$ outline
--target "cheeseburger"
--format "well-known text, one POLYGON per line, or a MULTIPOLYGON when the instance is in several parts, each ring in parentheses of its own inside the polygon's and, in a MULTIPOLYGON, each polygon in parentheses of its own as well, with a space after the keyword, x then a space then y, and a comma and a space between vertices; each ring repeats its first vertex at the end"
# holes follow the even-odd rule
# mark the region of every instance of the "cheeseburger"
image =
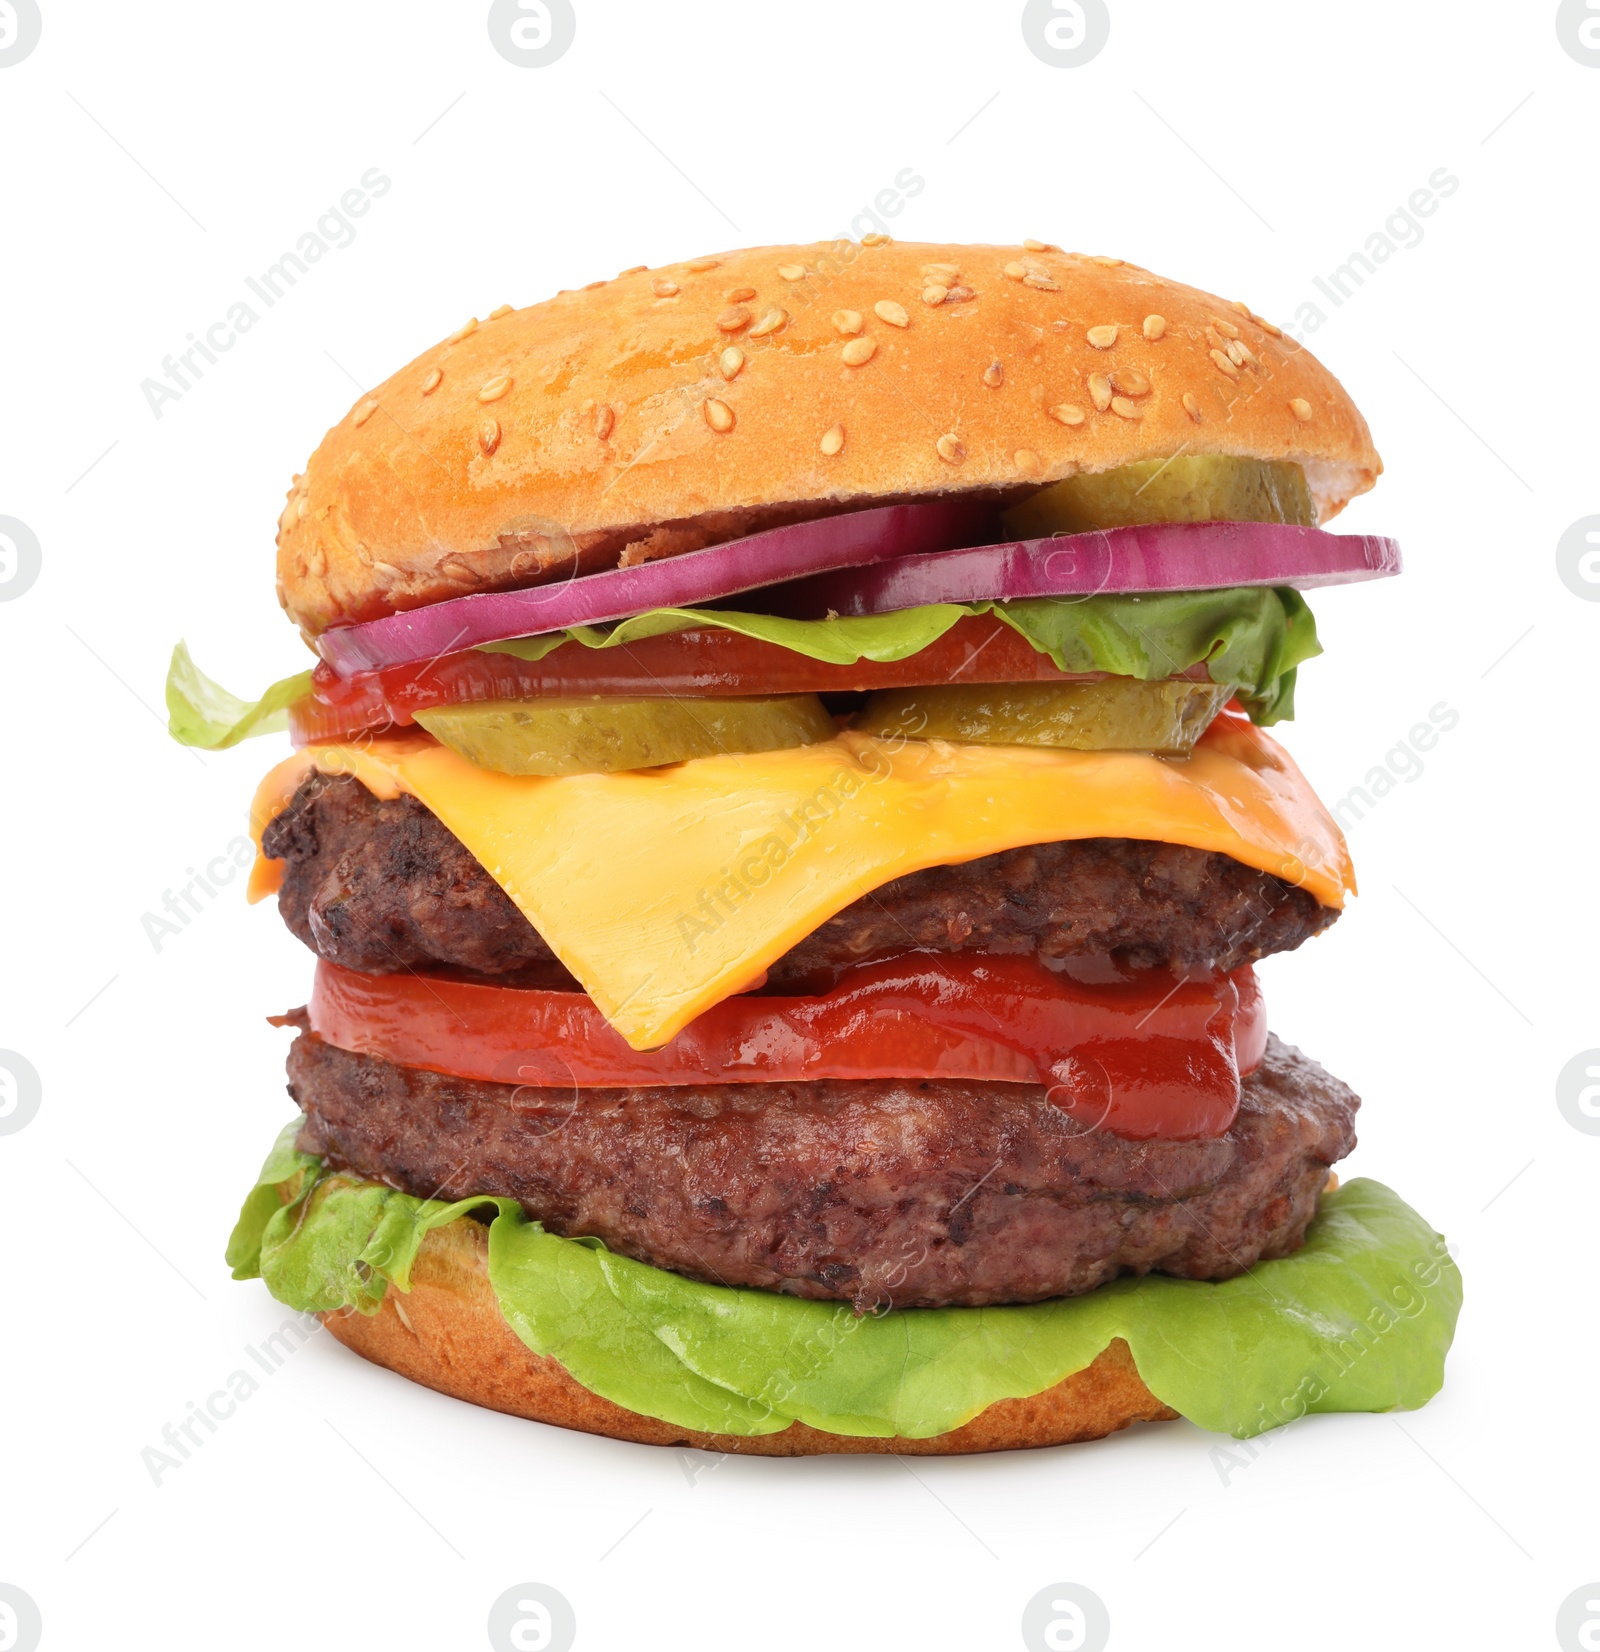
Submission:
POLYGON ((244 1203, 227 1259, 365 1358, 442 1392, 524 1417, 635 1441, 760 1453, 965 1452, 1076 1441, 1177 1414, 1243 1437, 1314 1411, 1412 1408, 1437 1391, 1461 1296, 1441 1238, 1387 1186, 1330 1174, 1354 1146, 1355 1095, 1275 1033, 1253 966, 1323 935, 1356 889, 1340 830, 1269 727, 1293 716, 1298 666, 1319 652, 1307 590, 1399 571, 1394 543, 1324 526, 1382 470, 1364 419, 1331 373, 1246 305, 1058 246, 911 245, 875 239, 698 256, 472 319, 357 402, 296 476, 278 526, 278 599, 319 660, 252 703, 228 695, 177 648, 167 698, 177 739, 213 747, 286 726, 297 749, 259 784, 252 886, 317 958, 307 1003, 283 1015, 296 1108, 244 1203))

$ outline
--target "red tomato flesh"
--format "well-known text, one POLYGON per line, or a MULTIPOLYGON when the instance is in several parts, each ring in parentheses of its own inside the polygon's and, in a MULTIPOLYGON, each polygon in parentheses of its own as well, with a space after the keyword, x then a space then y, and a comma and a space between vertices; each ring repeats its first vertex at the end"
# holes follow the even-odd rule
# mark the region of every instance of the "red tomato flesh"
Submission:
POLYGON ((859 691, 932 684, 1087 680, 1104 674, 1064 673, 1002 620, 987 615, 964 617, 932 645, 901 661, 834 665, 729 631, 702 629, 665 634, 613 648, 592 649, 570 640, 536 663, 507 654, 465 651, 422 666, 402 666, 341 679, 324 663, 315 668, 311 694, 290 709, 291 733, 297 746, 411 724, 417 711, 446 704, 541 697, 616 696, 650 698, 702 695, 777 695, 859 691))
POLYGON ((743 995, 723 1000, 659 1050, 636 1052, 612 1029, 586 994, 494 985, 449 974, 371 976, 319 961, 309 1009, 310 1030, 340 1048, 459 1077, 549 1089, 833 1079, 934 1078, 1047 1085, 1053 1103, 1082 1131, 1099 1129, 1130 1138, 1177 1140, 1214 1137, 1227 1132, 1237 1111, 1240 1075, 1260 1064, 1267 1036, 1264 1004, 1251 968, 1193 980, 1156 969, 1093 985, 1049 969, 1035 958, 910 953, 845 970, 832 990, 810 997, 743 995))

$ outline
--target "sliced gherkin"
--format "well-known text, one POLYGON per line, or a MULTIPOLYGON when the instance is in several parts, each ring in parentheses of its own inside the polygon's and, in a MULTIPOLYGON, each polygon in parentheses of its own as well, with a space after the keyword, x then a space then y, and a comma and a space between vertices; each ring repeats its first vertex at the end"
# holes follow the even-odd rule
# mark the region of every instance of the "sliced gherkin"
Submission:
POLYGON ((838 730, 820 699, 813 694, 771 698, 683 699, 548 699, 487 702, 440 707, 416 713, 416 720, 443 744, 478 766, 507 774, 552 776, 643 769, 711 755, 783 749, 832 739, 838 730))
POLYGON ((1081 750, 1129 750, 1184 757, 1235 691, 1231 685, 1175 679, 1152 682, 1114 677, 1090 682, 965 685, 887 690, 872 695, 853 725, 856 732, 882 737, 901 736, 966 743, 1040 746, 1081 750))
POLYGON ((1003 518, 1004 532, 1019 539, 1145 524, 1220 521, 1264 522, 1316 527, 1316 512, 1301 467, 1292 463, 1210 454, 1181 454, 1172 458, 1144 460, 1099 473, 1081 473, 1049 486, 1008 510, 1003 518))

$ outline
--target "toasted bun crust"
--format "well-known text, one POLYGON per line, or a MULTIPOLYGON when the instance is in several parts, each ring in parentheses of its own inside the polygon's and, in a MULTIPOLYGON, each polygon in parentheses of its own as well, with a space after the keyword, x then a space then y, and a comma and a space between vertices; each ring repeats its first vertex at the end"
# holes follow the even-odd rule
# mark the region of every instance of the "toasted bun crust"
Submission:
POLYGON ((437 1391, 512 1415, 633 1442, 772 1456, 842 1453, 957 1454, 1061 1444, 1102 1437, 1140 1420, 1170 1420, 1178 1415, 1154 1397, 1140 1379, 1125 1341, 1115 1340, 1089 1367, 1034 1397, 997 1402, 958 1430, 930 1439, 854 1437, 823 1433, 797 1421, 779 1433, 748 1437, 683 1429, 628 1410, 580 1386, 556 1360, 530 1352, 501 1317, 488 1277, 486 1229, 465 1219, 429 1233, 416 1257, 410 1293, 388 1292, 377 1316, 345 1311, 321 1316, 333 1336, 362 1356, 437 1391))
POLYGON ((1301 463, 1324 521, 1372 484, 1382 468, 1364 420, 1337 380, 1313 356, 1239 305, 1122 263, 1051 249, 881 242, 755 248, 628 272, 519 311, 506 307, 458 331, 370 392, 328 434, 291 490, 278 533, 279 600, 307 634, 480 590, 507 588, 682 552, 791 519, 893 498, 966 490, 1018 492, 1070 475, 1185 449, 1301 463))

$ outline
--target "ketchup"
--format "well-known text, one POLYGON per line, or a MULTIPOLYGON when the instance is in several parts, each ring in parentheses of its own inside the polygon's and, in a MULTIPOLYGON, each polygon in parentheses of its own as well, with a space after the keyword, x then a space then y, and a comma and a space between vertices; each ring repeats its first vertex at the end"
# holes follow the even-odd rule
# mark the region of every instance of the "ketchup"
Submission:
POLYGON ((448 972, 371 976, 319 961, 309 1011, 310 1030, 339 1048, 456 1076, 546 1089, 885 1078, 960 1080, 1043 1085, 1071 1129, 1166 1141, 1214 1137, 1227 1132, 1238 1108, 1240 1075, 1260 1064, 1267 1036, 1264 1006, 1252 969, 1184 976, 1163 969, 1130 971, 1100 959, 1098 967, 1053 968, 1035 957, 911 952, 841 970, 828 990, 804 997, 743 994, 715 1005, 657 1051, 631 1050, 584 993, 491 984, 448 972))

